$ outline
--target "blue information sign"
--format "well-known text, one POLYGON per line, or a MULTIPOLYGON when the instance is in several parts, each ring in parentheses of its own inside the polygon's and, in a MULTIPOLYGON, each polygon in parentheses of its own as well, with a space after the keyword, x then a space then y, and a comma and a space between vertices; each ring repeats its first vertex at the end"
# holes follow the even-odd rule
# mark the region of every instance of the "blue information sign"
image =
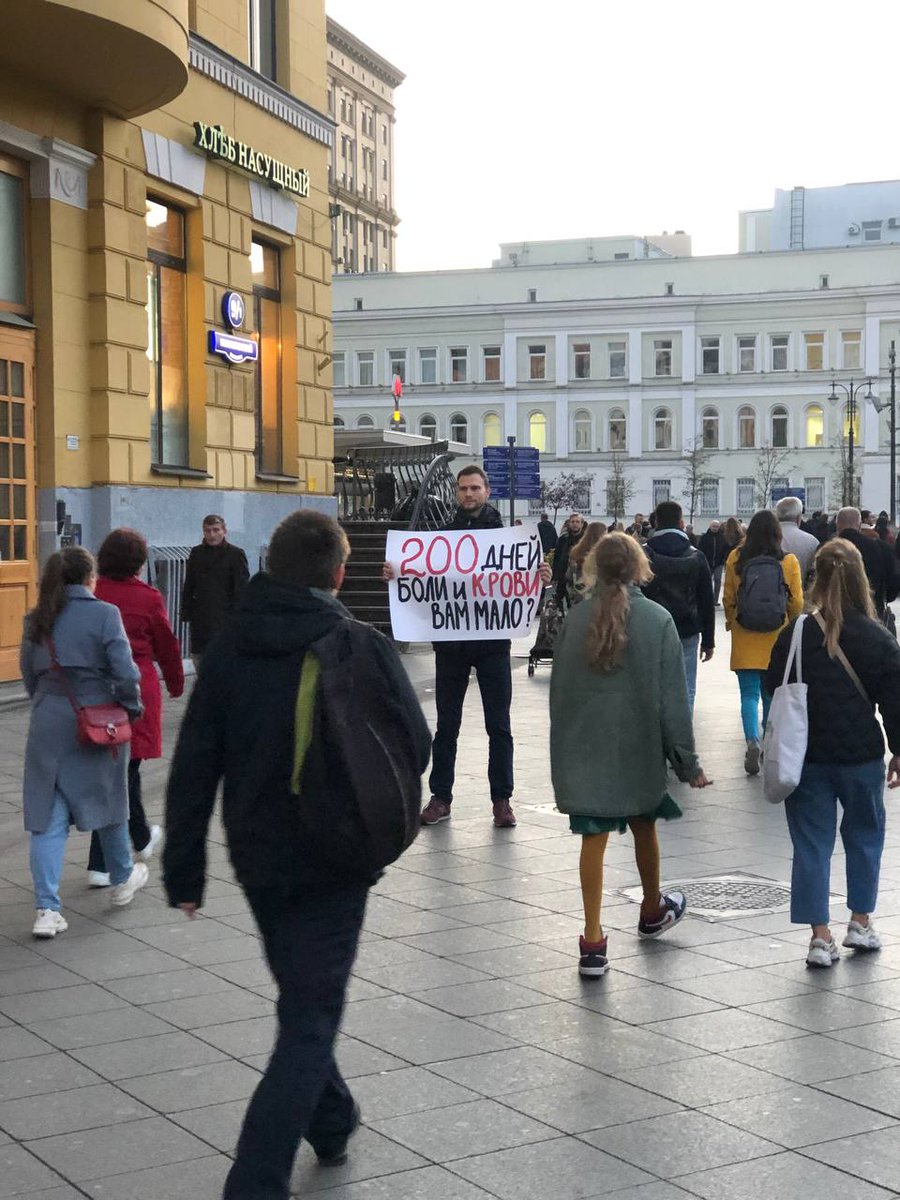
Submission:
MULTIPOLYGON (((517 446, 513 448, 516 486, 515 491, 517 499, 540 499, 540 452, 536 447, 517 446)), ((510 448, 506 446, 484 447, 483 454, 483 464, 494 499, 510 499, 510 448)))

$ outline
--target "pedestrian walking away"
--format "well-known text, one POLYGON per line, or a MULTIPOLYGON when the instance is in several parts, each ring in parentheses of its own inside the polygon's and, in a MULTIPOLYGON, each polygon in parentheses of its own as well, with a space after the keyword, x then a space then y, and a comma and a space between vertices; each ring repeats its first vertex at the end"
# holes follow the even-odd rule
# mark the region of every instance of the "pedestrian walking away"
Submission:
POLYGON ((132 861, 127 824, 128 807, 126 781, 127 746, 109 749, 80 742, 75 707, 120 704, 134 722, 141 714, 139 676, 118 609, 95 598, 96 571, 93 557, 82 547, 69 547, 50 556, 41 575, 37 606, 25 618, 19 664, 32 707, 25 757, 23 792, 25 829, 30 833, 30 864, 35 893, 34 937, 51 938, 67 929, 59 894, 67 838, 71 824, 81 831, 96 831, 110 876, 112 905, 126 906, 150 876, 145 863, 132 861))
MULTIPOLYGON (((514 786, 513 763, 513 741, 510 717, 512 682, 509 639, 438 642, 434 644, 437 724, 432 750, 432 769, 429 781, 430 798, 421 815, 423 825, 434 825, 450 819, 454 789, 457 748, 464 703, 471 673, 474 668, 479 687, 488 741, 488 779, 494 824, 499 828, 515 828, 516 818, 510 802, 514 786)), ((485 474, 479 466, 462 468, 457 477, 457 512, 446 530, 502 529, 503 522, 499 512, 489 504, 490 488, 485 474)), ((388 581, 394 577, 394 565, 385 562, 382 571, 383 580, 388 581)), ((540 568, 542 583, 550 583, 550 565, 542 564, 540 568)))
POLYGON ((572 610, 558 638, 550 686, 550 751, 552 780, 557 809, 569 815, 572 832, 582 837, 580 876, 586 925, 579 943, 579 972, 586 977, 602 976, 608 969, 608 941, 601 924, 604 855, 610 833, 631 828, 643 893, 638 928, 640 937, 653 938, 664 933, 684 917, 687 902, 683 892, 661 893, 657 820, 678 818, 682 813, 666 789, 667 761, 680 779, 699 789, 710 784, 696 757, 680 640, 672 617, 640 591, 650 581, 651 567, 639 543, 630 535, 614 533, 602 538, 585 565, 594 589, 591 599, 572 610))
MULTIPOLYGON (((395 821, 373 830, 359 808, 358 775, 378 776, 372 791, 396 806, 400 830, 416 830, 422 777, 431 747, 428 727, 395 649, 378 631, 352 620, 337 599, 349 550, 345 534, 334 519, 305 509, 288 516, 271 535, 267 571, 252 579, 232 623, 212 644, 191 698, 175 752, 167 791, 164 881, 169 903, 193 917, 204 902, 206 839, 219 781, 223 781, 222 815, 231 862, 259 929, 266 958, 278 987, 276 1044, 268 1066, 250 1101, 224 1191, 224 1200, 289 1200, 292 1165, 301 1140, 306 1138, 324 1166, 343 1162, 361 1112, 336 1064, 334 1050, 370 887, 380 872, 372 868, 372 848, 394 838, 395 821), (353 673, 341 690, 336 713, 330 673, 347 670, 353 673), (378 761, 353 759, 380 745, 378 761), (414 795, 401 797, 400 780, 414 783, 414 795), (362 725, 374 728, 375 737, 364 736, 362 725), (342 646, 339 666, 332 660, 342 646)), ((396 843, 398 854, 409 838, 396 843)))
POLYGON ((227 542, 225 519, 217 514, 209 514, 202 520, 203 541, 191 550, 187 563, 181 598, 181 619, 189 625, 191 637, 191 656, 195 670, 199 670, 201 660, 210 642, 223 629, 229 614, 233 611, 249 579, 249 568, 244 550, 227 542))
MULTIPOLYGON (((184 677, 181 648, 171 628, 160 591, 139 579, 147 560, 147 545, 143 536, 135 530, 120 528, 107 535, 97 554, 98 577, 95 594, 98 599, 115 605, 120 612, 135 662, 140 672, 140 686, 143 714, 133 727, 128 772, 129 837, 138 859, 148 861, 159 846, 162 835, 159 825, 149 825, 142 802, 141 763, 148 759, 159 759, 162 754, 162 699, 157 666, 158 663, 170 697, 177 698, 183 693, 184 677)), ((98 833, 94 832, 91 838, 88 866, 89 885, 93 887, 109 887, 110 881, 98 833)))
POLYGON ((891 622, 893 618, 887 615, 889 602, 896 598, 900 589, 900 565, 887 543, 875 535, 869 536, 862 532, 862 516, 858 508, 846 507, 837 512, 836 529, 838 536, 853 545, 859 550, 872 593, 877 616, 883 621, 891 622))
MULTIPOLYGON (((807 960, 808 966, 829 968, 840 956, 830 925, 831 864, 837 828, 837 805, 841 806, 840 832, 846 860, 846 893, 850 917, 842 945, 855 951, 877 951, 882 945, 871 918, 876 906, 881 859, 885 836, 884 767, 885 740, 874 709, 879 708, 892 757, 887 771, 889 788, 900 786, 900 646, 877 619, 860 551, 846 539, 836 538, 820 548, 815 559, 815 578, 808 602, 813 616, 805 618, 801 636, 803 682, 807 685, 808 740, 799 785, 784 803, 793 849, 791 892, 791 921, 812 927, 807 960)), ((767 674, 767 687, 770 692, 783 683, 794 624, 778 635, 767 674)))
POLYGON ((558 542, 558 535, 554 524, 549 519, 547 512, 541 512, 537 527, 544 555, 548 554, 555 549, 558 542))
POLYGON ((714 606, 719 606, 720 596, 725 563, 729 550, 722 525, 719 521, 712 521, 707 531, 699 537, 698 548, 705 556, 709 565, 712 579, 714 606))
POLYGON ((800 566, 802 586, 805 592, 810 584, 814 558, 819 546, 818 540, 813 535, 801 529, 802 503, 798 497, 785 497, 776 504, 775 511, 782 529, 782 549, 785 554, 791 553, 796 557, 800 566))
POLYGON ((799 615, 804 605, 799 562, 793 554, 785 555, 782 549, 782 529, 774 513, 763 509, 754 515, 741 545, 730 553, 726 563, 723 603, 727 629, 732 633, 730 669, 736 673, 740 690, 742 723, 745 742, 744 768, 748 775, 759 775, 761 746, 760 703, 762 707, 762 728, 766 724, 771 698, 764 679, 774 645, 782 628, 799 615))

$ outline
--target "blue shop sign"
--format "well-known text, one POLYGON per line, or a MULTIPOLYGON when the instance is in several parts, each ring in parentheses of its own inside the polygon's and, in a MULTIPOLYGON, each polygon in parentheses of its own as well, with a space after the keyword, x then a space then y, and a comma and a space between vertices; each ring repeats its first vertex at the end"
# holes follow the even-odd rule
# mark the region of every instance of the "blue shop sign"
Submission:
POLYGON ((243 298, 238 292, 228 291, 223 295, 221 307, 223 320, 230 329, 240 329, 243 325, 245 314, 245 306, 243 298))
POLYGON ((259 347, 255 339, 217 330, 210 330, 208 337, 209 353, 220 355, 232 363, 239 364, 246 362, 257 362, 259 354, 259 347))

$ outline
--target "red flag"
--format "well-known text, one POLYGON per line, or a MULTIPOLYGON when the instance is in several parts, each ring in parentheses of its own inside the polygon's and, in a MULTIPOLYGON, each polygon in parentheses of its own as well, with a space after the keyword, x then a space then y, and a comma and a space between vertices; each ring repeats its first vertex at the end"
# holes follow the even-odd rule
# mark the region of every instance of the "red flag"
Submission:
POLYGON ((401 379, 399 375, 395 374, 393 378, 392 391, 394 397, 399 400, 402 396, 403 389, 401 379))

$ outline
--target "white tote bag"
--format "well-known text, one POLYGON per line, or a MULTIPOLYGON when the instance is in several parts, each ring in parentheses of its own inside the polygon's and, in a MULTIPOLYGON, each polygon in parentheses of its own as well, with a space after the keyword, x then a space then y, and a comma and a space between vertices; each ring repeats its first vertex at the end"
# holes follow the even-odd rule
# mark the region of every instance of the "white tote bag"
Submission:
POLYGON ((804 614, 797 619, 793 632, 782 684, 776 689, 771 705, 764 738, 762 771, 764 791, 767 799, 774 804, 783 802, 799 785, 807 750, 808 734, 807 686, 802 679, 802 630, 806 618, 804 614), (796 683, 789 682, 793 665, 796 661, 796 683))

